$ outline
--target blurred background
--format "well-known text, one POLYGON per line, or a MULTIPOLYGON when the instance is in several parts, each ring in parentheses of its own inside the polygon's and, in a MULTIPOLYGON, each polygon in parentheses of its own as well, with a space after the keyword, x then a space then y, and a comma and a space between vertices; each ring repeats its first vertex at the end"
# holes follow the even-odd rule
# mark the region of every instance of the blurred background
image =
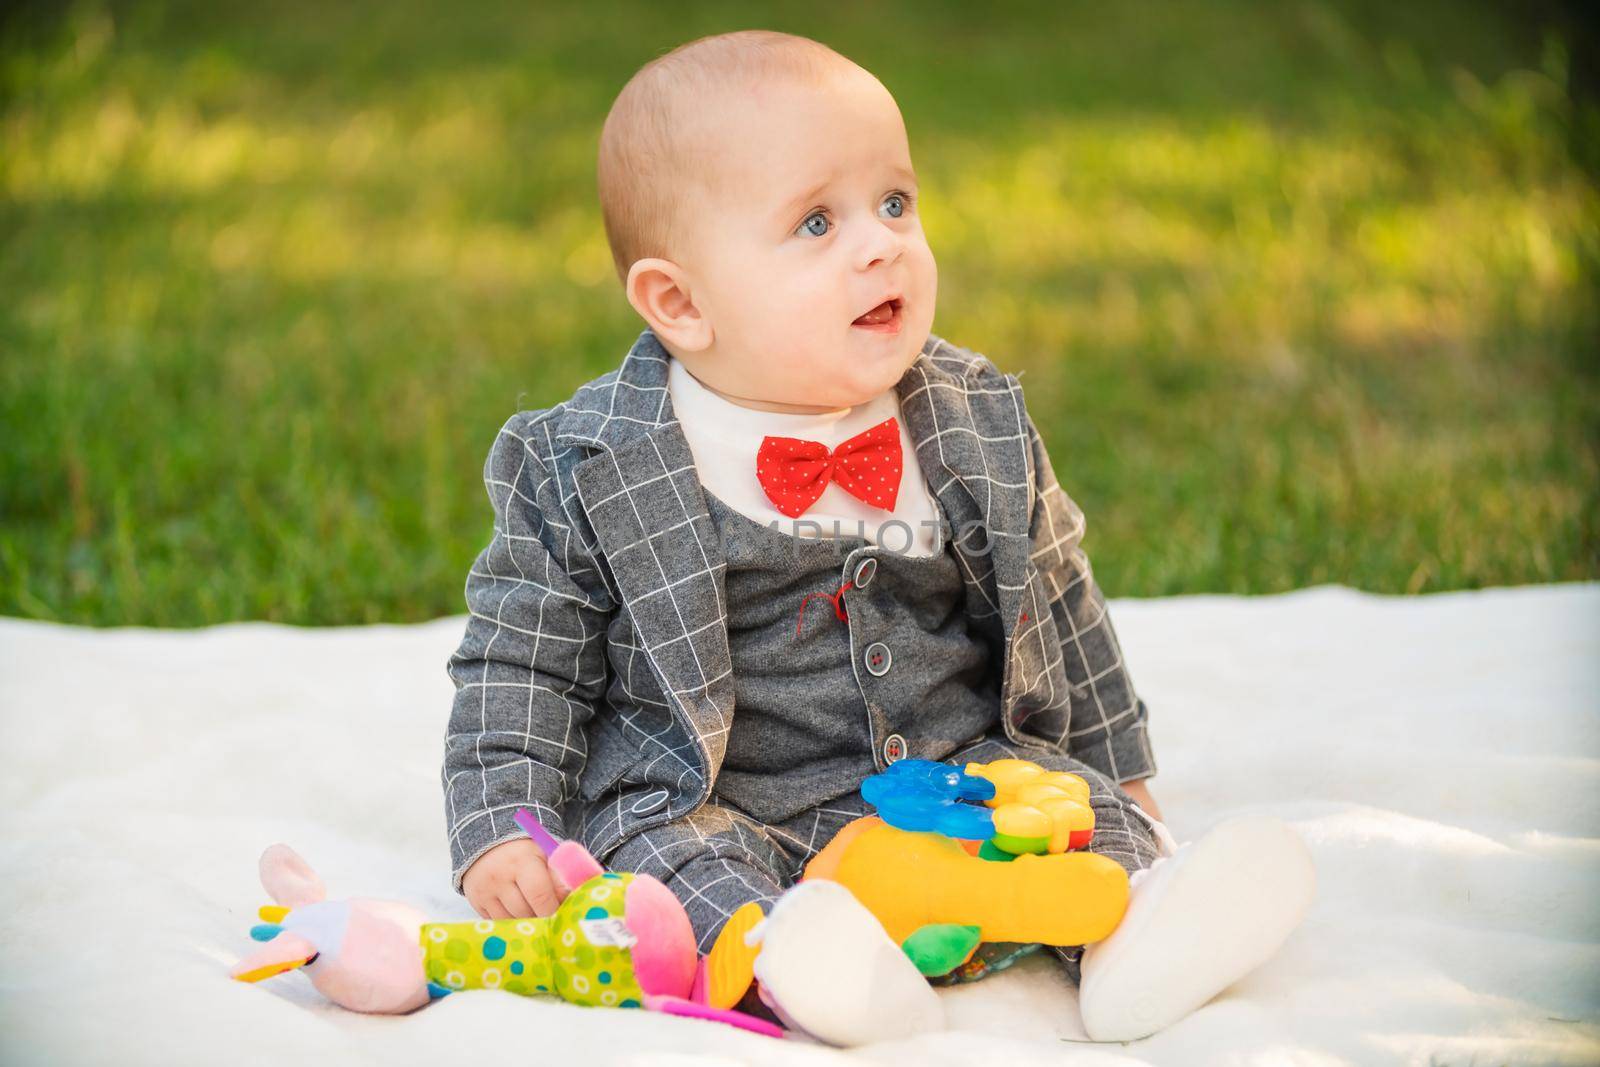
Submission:
POLYGON ((1600 149, 1590 29, 1561 8, 1432 0, 1261 3, 446 4, 362 3, 8 5, 0 35, 0 613, 80 623, 188 626, 249 618, 319 624, 420 620, 464 611, 464 575, 492 529, 482 460, 511 412, 551 405, 618 363, 642 327, 613 276, 594 192, 595 139, 612 98, 638 65, 698 35, 761 26, 817 37, 870 69, 896 94, 906 118, 941 285, 935 332, 1019 374, 1063 485, 1088 513, 1087 549, 1109 596, 1272 592, 1329 582, 1393 594, 1600 577, 1600 149))

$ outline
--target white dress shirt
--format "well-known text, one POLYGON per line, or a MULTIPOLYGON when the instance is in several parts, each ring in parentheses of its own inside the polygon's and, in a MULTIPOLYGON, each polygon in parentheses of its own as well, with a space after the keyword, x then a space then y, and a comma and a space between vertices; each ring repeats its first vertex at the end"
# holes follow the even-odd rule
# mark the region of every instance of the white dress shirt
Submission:
POLYGON ((911 438, 900 413, 898 394, 894 388, 858 405, 815 414, 782 413, 749 408, 731 402, 705 386, 676 358, 670 360, 668 381, 671 404, 694 457, 702 487, 738 513, 791 536, 816 537, 860 536, 888 551, 911 556, 932 556, 939 541, 939 512, 922 473, 911 438), (865 503, 831 480, 816 501, 797 519, 780 512, 764 492, 756 473, 756 456, 765 435, 815 440, 830 448, 894 416, 898 422, 902 451, 902 474, 893 512, 865 503))

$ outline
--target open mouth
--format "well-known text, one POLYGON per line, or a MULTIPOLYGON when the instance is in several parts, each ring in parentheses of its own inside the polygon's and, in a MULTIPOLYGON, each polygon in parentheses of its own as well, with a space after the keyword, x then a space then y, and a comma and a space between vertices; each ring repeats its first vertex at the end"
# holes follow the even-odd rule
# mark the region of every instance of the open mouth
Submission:
POLYGON ((855 327, 889 333, 897 332, 900 328, 903 300, 899 298, 891 298, 859 317, 851 324, 855 327))

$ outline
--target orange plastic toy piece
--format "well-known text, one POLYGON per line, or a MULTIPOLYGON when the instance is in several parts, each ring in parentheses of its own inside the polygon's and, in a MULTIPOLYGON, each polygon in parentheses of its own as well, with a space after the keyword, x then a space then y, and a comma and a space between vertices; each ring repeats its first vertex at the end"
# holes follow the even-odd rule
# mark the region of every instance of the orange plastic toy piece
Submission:
POLYGON ((701 978, 704 983, 704 1001, 716 1008, 729 1009, 740 1001, 752 983, 754 962, 760 947, 746 945, 745 935, 765 917, 759 904, 751 900, 736 910, 719 933, 710 952, 701 963, 701 978))

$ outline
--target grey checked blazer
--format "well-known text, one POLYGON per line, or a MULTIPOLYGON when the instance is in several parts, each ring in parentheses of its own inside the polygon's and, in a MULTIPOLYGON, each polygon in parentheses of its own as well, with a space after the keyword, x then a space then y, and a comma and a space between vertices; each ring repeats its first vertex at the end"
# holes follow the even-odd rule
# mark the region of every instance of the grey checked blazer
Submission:
MULTIPOLYGON (((710 796, 735 711, 721 545, 666 386, 670 355, 646 328, 618 368, 593 380, 555 407, 516 414, 502 427, 485 464, 485 482, 494 510, 494 536, 472 566, 464 589, 470 614, 465 634, 446 669, 457 687, 447 729, 442 774, 455 889, 483 851, 523 833, 511 818, 517 806, 530 806, 557 836, 576 836, 601 859, 631 835, 690 813, 710 796)), ((1133 689, 1104 602, 1082 549, 1083 515, 1057 483, 1042 439, 1026 411, 1020 382, 980 355, 931 336, 895 388, 920 466, 947 519, 975 630, 1003 666, 1000 723, 1013 742, 1064 751, 1120 783, 1154 773, 1145 706, 1133 689)))

